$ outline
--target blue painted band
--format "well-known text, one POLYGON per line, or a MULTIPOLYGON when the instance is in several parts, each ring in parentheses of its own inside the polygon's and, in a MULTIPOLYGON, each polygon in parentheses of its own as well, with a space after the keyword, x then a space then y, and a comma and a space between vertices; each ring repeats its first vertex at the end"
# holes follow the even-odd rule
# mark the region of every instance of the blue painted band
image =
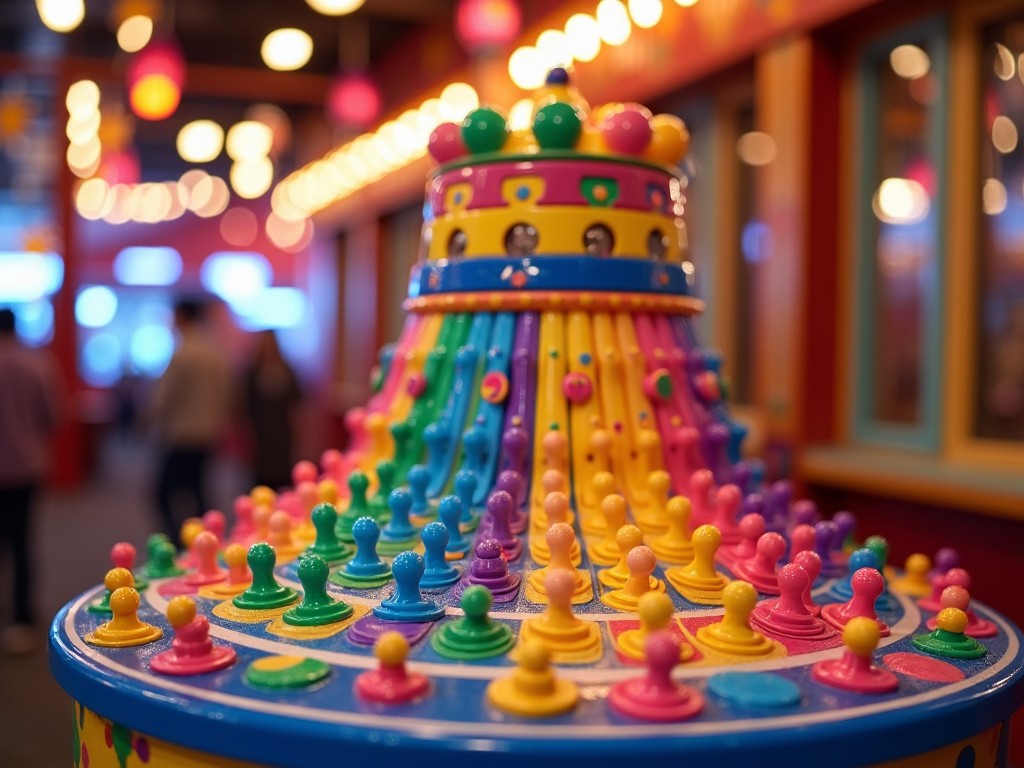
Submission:
POLYGON ((440 261, 418 265, 413 270, 409 294, 410 298, 453 292, 555 290, 641 292, 686 296, 691 295, 686 273, 681 264, 656 262, 651 260, 618 258, 610 259, 567 255, 517 258, 475 258, 456 261, 440 261))

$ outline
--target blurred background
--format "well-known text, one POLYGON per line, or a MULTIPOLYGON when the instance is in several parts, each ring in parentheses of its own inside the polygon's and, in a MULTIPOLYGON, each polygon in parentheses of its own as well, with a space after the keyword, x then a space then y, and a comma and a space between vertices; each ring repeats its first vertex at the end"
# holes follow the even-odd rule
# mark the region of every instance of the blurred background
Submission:
MULTIPOLYGON (((690 260, 707 310, 699 323, 704 342, 722 350, 732 409, 751 426, 750 451, 766 457, 771 476, 790 476, 829 513, 846 508, 859 515, 862 535, 880 531, 890 539, 894 562, 953 543, 974 577, 973 593, 1024 625, 1024 594, 1006 575, 1019 572, 1024 529, 1024 104, 1024 1, 1001 0, 245 0, 0 0, 0 307, 13 309, 23 343, 53 353, 66 393, 68 416, 55 438, 52 476, 34 524, 36 599, 44 619, 77 592, 101 580, 114 539, 141 541, 158 524, 152 493, 158 450, 144 416, 175 347, 174 304, 201 295, 209 304, 208 327, 239 385, 228 427, 214 450, 208 498, 221 509, 252 484, 258 448, 244 384, 270 331, 295 382, 285 453, 293 460, 346 444, 344 411, 367 400, 378 349, 400 333, 409 269, 418 257, 427 141, 433 128, 483 103, 505 107, 514 128, 529 124, 531 95, 551 66, 564 65, 592 105, 632 100, 684 118, 693 140, 683 171, 690 260)), ((42 688, 42 656, 0 668, 42 688)), ((46 720, 59 692, 36 710, 4 701, 5 716, 46 720)), ((39 744, 16 765, 55 765, 39 744)), ((0 598, 0 627, 7 622, 6 591, 0 598)))

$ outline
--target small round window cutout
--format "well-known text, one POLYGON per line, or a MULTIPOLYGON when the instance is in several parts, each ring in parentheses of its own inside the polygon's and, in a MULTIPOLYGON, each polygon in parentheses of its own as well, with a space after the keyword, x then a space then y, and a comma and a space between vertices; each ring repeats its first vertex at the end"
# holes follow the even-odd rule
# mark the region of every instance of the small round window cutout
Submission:
POLYGON ((447 254, 449 258, 460 258, 464 256, 467 248, 467 235, 462 230, 456 229, 449 238, 447 248, 447 254))
POLYGON ((614 238, 609 228, 605 225, 597 224, 589 227, 584 234, 583 243, 585 252, 589 255, 603 257, 609 256, 612 252, 614 245, 614 238))
POLYGON ((512 256, 527 256, 533 254, 537 247, 539 236, 535 227, 525 223, 518 223, 510 227, 505 236, 505 246, 508 254, 512 256))
POLYGON ((668 251, 669 243, 669 237, 660 230, 656 229, 651 231, 648 237, 648 254, 650 258, 658 260, 664 260, 668 251))

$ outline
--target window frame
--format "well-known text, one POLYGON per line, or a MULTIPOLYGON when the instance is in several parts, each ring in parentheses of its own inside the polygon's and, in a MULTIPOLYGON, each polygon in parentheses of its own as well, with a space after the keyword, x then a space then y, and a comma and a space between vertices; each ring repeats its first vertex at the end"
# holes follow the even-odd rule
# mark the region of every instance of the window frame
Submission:
POLYGON ((854 96, 855 133, 851 147, 854 158, 874 158, 879 144, 876 134, 880 114, 877 64, 886 60, 893 46, 906 43, 924 44, 932 61, 932 70, 939 82, 934 103, 929 106, 930 116, 927 143, 930 156, 935 160, 937 194, 932 201, 932 234, 935 243, 934 266, 923 288, 923 307, 919 424, 904 425, 881 421, 874 416, 874 377, 878 366, 873 356, 877 299, 874 283, 874 263, 878 254, 870 234, 877 227, 871 203, 875 190, 874 169, 866 169, 862 163, 853 163, 851 180, 854 199, 851 275, 853 319, 850 326, 849 357, 851 391, 846 410, 851 442, 928 453, 939 453, 943 426, 943 375, 948 355, 944 355, 943 322, 948 249, 943 225, 947 208, 947 117, 949 101, 949 61, 948 26, 943 16, 933 15, 869 39, 856 53, 854 96))

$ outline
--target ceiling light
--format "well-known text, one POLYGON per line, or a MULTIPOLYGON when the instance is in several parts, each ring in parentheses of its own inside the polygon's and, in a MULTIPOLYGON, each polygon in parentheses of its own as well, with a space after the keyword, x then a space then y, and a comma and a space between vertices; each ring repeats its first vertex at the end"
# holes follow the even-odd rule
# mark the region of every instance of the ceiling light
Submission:
POLYGON ((661 20, 663 12, 663 8, 661 0, 629 0, 628 7, 629 13, 633 21, 638 27, 646 29, 654 27, 661 20))
POLYGON ((271 186, 273 179, 273 165, 269 158, 263 157, 255 159, 237 161, 232 164, 229 175, 231 186, 240 197, 247 199, 254 199, 265 193, 271 186))
POLYGON ((42 21, 46 27, 56 32, 67 33, 78 27, 84 19, 85 7, 83 0, 36 0, 36 7, 42 21))
POLYGON ((254 120, 246 120, 235 124, 228 130, 226 140, 226 151, 232 159, 238 161, 253 160, 265 157, 269 154, 273 143, 273 133, 269 126, 254 120))
POLYGON ((565 32, 568 42, 569 48, 574 59, 581 62, 588 62, 593 60, 600 51, 601 43, 600 28, 596 19, 587 14, 581 13, 572 16, 566 21, 565 32))
POLYGON ((468 112, 479 106, 479 98, 474 88, 469 84, 462 82, 454 82, 444 88, 440 95, 442 110, 447 118, 454 121, 461 121, 468 112))
POLYGON ((219 124, 211 120, 203 120, 190 121, 179 130, 176 141, 177 152, 186 162, 199 163, 209 162, 215 159, 220 153, 224 143, 224 131, 219 124))
POLYGON ((515 50, 510 57, 508 63, 508 69, 510 77, 515 85, 524 90, 533 90, 543 85, 546 74, 546 68, 544 58, 534 46, 524 46, 515 50))
POLYGON ((924 76, 930 70, 930 58, 924 50, 915 45, 906 44, 894 48, 890 54, 890 64, 894 72, 900 77, 911 80, 924 76))
POLYGON ((572 56, 568 38, 563 31, 554 29, 547 29, 539 35, 535 46, 539 54, 545 63, 545 71, 555 67, 569 67, 572 63, 572 56))
POLYGON ((319 13, 330 16, 338 16, 351 13, 358 9, 364 4, 365 0, 305 0, 311 8, 319 13))
POLYGON ((601 39, 606 43, 613 46, 620 46, 628 40, 631 30, 631 21, 626 8, 620 0, 601 0, 596 9, 596 19, 599 26, 601 39))
POLYGON ((72 84, 68 89, 65 102, 70 115, 75 116, 81 111, 90 112, 99 110, 100 92, 96 83, 91 80, 81 80, 72 84))
POLYGON ((218 215, 226 209, 230 200, 230 191, 226 182, 218 176, 206 176, 197 183, 192 192, 193 212, 200 217, 207 218, 218 215))
POLYGON ((150 40, 153 32, 153 20, 147 16, 141 15, 135 15, 127 18, 118 27, 116 36, 119 47, 126 52, 134 53, 145 47, 150 40))
POLYGON ((271 32, 264 40, 261 47, 261 55, 264 62, 269 68, 279 71, 293 71, 301 68, 308 62, 312 54, 313 46, 312 38, 304 31, 293 28, 283 28, 271 32))

